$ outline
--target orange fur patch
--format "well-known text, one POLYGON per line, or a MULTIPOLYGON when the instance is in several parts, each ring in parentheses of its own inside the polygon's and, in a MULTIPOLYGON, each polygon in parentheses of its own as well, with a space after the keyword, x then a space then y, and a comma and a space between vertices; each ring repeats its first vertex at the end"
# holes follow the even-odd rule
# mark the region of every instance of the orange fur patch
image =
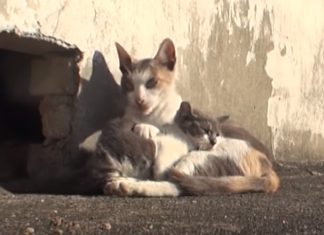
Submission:
POLYGON ((262 153, 258 151, 253 149, 244 156, 239 164, 245 176, 262 178, 264 180, 263 184, 264 190, 262 191, 269 192, 276 192, 279 187, 280 181, 278 176, 274 170, 273 171, 272 165, 265 155, 262 153))
POLYGON ((173 72, 169 70, 164 67, 159 66, 157 67, 156 67, 154 72, 154 76, 157 80, 158 82, 156 86, 156 88, 165 88, 169 87, 173 84, 174 78, 174 72, 173 72))

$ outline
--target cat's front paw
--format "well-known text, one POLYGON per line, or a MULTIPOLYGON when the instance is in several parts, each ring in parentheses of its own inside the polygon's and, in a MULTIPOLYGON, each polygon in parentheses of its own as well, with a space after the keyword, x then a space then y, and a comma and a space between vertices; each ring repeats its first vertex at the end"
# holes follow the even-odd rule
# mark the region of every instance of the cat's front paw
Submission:
POLYGON ((132 131, 140 136, 141 136, 148 139, 148 138, 152 138, 156 136, 159 132, 159 130, 158 128, 154 126, 149 124, 139 123, 140 124, 135 124, 133 128, 132 127, 132 131))
POLYGON ((123 196, 122 193, 121 187, 119 186, 121 186, 121 182, 117 180, 112 180, 114 181, 111 181, 107 183, 106 184, 103 189, 103 193, 106 195, 112 195, 123 196))
POLYGON ((110 195, 123 196, 123 197, 127 196, 131 196, 132 194, 128 188, 128 185, 133 184, 131 183, 136 182, 136 180, 132 178, 127 178, 120 178, 111 180, 108 182, 106 184, 103 189, 104 194, 106 195, 110 195))

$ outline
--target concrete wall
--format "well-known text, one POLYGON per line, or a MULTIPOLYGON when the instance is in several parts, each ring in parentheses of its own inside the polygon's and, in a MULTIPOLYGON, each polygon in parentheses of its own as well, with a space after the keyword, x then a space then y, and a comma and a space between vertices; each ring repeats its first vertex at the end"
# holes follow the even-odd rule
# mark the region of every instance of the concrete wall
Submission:
MULTIPOLYGON (((143 0, 133 1, 129 0, 109 1, 51 0, 47 1, 29 0, 0 0, 0 30, 16 27, 20 31, 35 33, 40 32, 44 34, 60 38, 79 47, 85 54, 80 66, 81 77, 87 80, 86 86, 91 88, 96 101, 84 101, 84 107, 80 112, 80 129, 87 113, 101 115, 103 119, 109 116, 100 114, 105 106, 108 113, 118 102, 113 97, 117 92, 106 98, 103 91, 98 92, 96 85, 91 87, 95 65, 108 63, 109 70, 99 69, 99 73, 111 78, 110 71, 118 81, 120 76, 114 42, 117 41, 130 51, 137 58, 153 56, 161 40, 166 37, 173 38, 177 51, 178 86, 181 94, 205 111, 216 115, 226 113, 230 114, 234 120, 247 128, 272 148, 277 159, 291 161, 324 160, 324 0, 219 0, 213 1, 183 0, 143 0)), ((99 81, 98 84, 116 87, 114 81, 99 81)), ((94 122, 95 118, 88 118, 94 122)))

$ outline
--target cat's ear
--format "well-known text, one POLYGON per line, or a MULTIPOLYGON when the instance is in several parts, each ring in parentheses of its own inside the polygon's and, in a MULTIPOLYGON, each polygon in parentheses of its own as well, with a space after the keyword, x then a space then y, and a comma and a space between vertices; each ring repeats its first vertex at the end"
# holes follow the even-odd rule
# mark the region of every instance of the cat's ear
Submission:
POLYGON ((228 120, 230 117, 229 115, 222 115, 224 116, 220 116, 215 119, 220 123, 222 123, 228 120))
POLYGON ((129 74, 131 72, 132 64, 132 60, 130 56, 126 50, 118 43, 117 42, 115 43, 119 59, 119 64, 120 71, 124 74, 129 74))
POLYGON ((167 67, 170 71, 173 71, 175 66, 176 61, 176 57, 175 48, 173 43, 171 39, 167 38, 161 42, 161 43, 158 51, 154 58, 154 60, 155 60, 160 64, 167 67))
POLYGON ((192 110, 191 106, 189 102, 183 101, 180 106, 179 110, 179 114, 181 119, 189 118, 193 116, 192 111, 192 110))

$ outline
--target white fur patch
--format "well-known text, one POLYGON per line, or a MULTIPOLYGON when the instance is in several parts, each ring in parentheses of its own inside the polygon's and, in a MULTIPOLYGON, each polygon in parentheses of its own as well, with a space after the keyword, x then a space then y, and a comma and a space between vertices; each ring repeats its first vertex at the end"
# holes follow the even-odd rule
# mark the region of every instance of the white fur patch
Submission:
POLYGON ((123 192, 128 196, 136 196, 157 197, 161 197, 165 196, 170 197, 175 197, 180 195, 180 191, 175 184, 172 183, 167 181, 152 181, 146 180, 148 181, 127 181, 121 182, 121 187, 123 192))
POLYGON ((205 165, 208 159, 207 157, 212 154, 211 153, 210 151, 191 151, 191 152, 185 155, 177 162, 173 168, 181 173, 189 175, 193 175, 197 166, 201 166, 205 165))
POLYGON ((222 137, 217 137, 217 142, 216 144, 211 151, 211 152, 217 156, 226 156, 228 157, 238 164, 243 156, 244 156, 251 150, 251 146, 247 142, 243 140, 230 138, 222 137))
POLYGON ((131 118, 134 122, 141 123, 146 123, 151 124, 159 128, 163 125, 168 123, 172 123, 175 116, 180 106, 182 99, 179 95, 175 90, 176 89, 172 86, 167 89, 162 90, 152 89, 145 89, 145 99, 144 103, 152 110, 149 113, 144 115, 139 109, 135 102, 136 98, 135 96, 135 92, 131 92, 127 95, 129 103, 127 107, 126 106, 126 111, 125 116, 131 118))
POLYGON ((172 167, 175 162, 182 156, 186 154, 189 151, 187 143, 181 139, 179 139, 171 135, 161 135, 163 136, 158 136, 153 139, 155 141, 157 149, 157 155, 155 161, 154 168, 153 166, 154 177, 156 180, 163 179, 164 177, 165 172, 172 167))
POLYGON ((175 164, 174 169, 184 174, 191 175, 195 172, 195 168, 208 164, 208 160, 210 156, 214 156, 216 158, 228 158, 234 161, 238 165, 239 165, 241 158, 247 154, 251 149, 251 148, 247 142, 243 140, 229 138, 223 137, 217 137, 217 143, 212 150, 208 151, 192 151, 184 156, 175 164))
POLYGON ((99 138, 102 133, 100 130, 98 131, 97 131, 88 137, 81 143, 79 144, 79 148, 82 149, 89 151, 94 151, 98 142, 99 138))

